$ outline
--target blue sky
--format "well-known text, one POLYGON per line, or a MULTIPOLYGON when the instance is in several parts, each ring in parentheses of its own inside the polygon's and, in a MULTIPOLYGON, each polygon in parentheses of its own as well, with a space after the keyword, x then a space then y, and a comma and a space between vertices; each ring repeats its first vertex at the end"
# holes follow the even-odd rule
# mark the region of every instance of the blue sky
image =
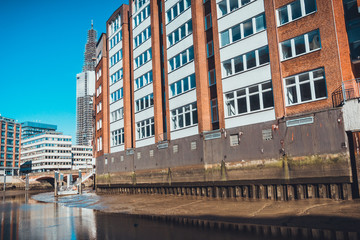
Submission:
POLYGON ((125 0, 104 0, 100 1, 90 0, 0 0, 0 45, 2 50, 0 60, 0 114, 5 117, 14 118, 20 122, 33 121, 58 125, 58 130, 73 137, 73 143, 75 143, 76 121, 76 74, 82 71, 87 31, 91 26, 91 20, 94 20, 94 29, 100 34, 106 31, 106 21, 121 4, 129 2, 125 0))

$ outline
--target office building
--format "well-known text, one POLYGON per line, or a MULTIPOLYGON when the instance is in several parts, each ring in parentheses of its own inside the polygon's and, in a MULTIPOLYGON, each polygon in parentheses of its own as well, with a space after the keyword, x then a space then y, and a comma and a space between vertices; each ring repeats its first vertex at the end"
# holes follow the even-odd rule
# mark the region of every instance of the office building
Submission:
POLYGON ((36 135, 33 135, 27 138, 23 138, 21 144, 21 165, 26 167, 22 167, 22 172, 26 173, 31 172, 44 172, 58 170, 72 170, 72 153, 71 136, 63 135, 59 132, 44 132, 36 135))
POLYGON ((95 62, 96 39, 97 35, 96 30, 93 29, 93 23, 91 28, 88 32, 87 38, 87 42, 85 47, 84 60, 83 71, 76 76, 77 79, 76 84, 76 116, 77 126, 76 137, 76 141, 78 145, 92 145, 94 124, 93 115, 93 98, 95 91, 95 62))
POLYGON ((56 125, 40 123, 38 122, 32 122, 26 121, 28 122, 21 123, 22 128, 22 133, 21 137, 23 138, 27 138, 33 135, 48 131, 55 131, 57 130, 57 126, 56 125))
MULTIPOLYGON (((108 53, 109 103, 104 107, 109 107, 108 121, 103 119, 101 126, 109 126, 109 137, 110 149, 108 154, 96 147, 98 185, 104 184, 101 175, 113 173, 114 183, 131 184, 128 174, 132 174, 132 183, 171 184, 189 182, 207 186, 215 183, 221 186, 227 181, 241 185, 250 180, 255 180, 262 184, 287 181, 285 185, 310 183, 318 184, 325 179, 333 179, 325 184, 337 184, 345 189, 351 184, 355 193, 359 193, 357 185, 358 179, 352 172, 359 172, 357 166, 360 162, 353 159, 354 145, 348 133, 359 129, 345 130, 342 105, 347 98, 337 100, 337 94, 349 89, 343 83, 360 75, 354 67, 358 39, 353 15, 343 12, 349 2, 353 12, 358 1, 298 0, 293 1, 269 0, 170 0, 164 1, 136 0, 117 9, 106 23, 108 53)), ((354 83, 352 97, 359 97, 359 84, 354 83)))
POLYGON ((0 131, 1 135, 0 140, 1 138, 0 147, 0 170, 2 176, 4 174, 13 176, 18 175, 19 171, 20 154, 21 134, 21 124, 18 123, 13 119, 0 116, 0 131))
POLYGON ((83 146, 75 145, 71 147, 72 159, 72 170, 79 170, 88 171, 92 170, 95 164, 95 162, 93 159, 93 148, 90 146, 83 146))

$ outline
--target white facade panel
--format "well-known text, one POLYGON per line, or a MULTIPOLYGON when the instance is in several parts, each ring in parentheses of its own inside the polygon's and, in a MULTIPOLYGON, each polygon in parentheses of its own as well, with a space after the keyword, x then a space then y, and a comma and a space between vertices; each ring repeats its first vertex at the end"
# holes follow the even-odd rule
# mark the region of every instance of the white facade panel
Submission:
POLYGON ((232 12, 218 19, 218 29, 219 33, 233 26, 238 23, 240 23, 246 20, 263 12, 264 12, 264 4, 263 0, 257 0, 253 2, 232 12))
POLYGON ((113 55, 121 49, 122 49, 122 41, 121 41, 111 49, 109 51, 109 57, 113 56, 113 55))
POLYGON ((193 45, 193 34, 190 34, 190 35, 186 37, 171 47, 167 50, 167 56, 168 60, 185 50, 193 45))
POLYGON ((112 123, 110 123, 110 141, 111 139, 111 132, 124 127, 124 119, 121 119, 112 123))
POLYGON ((154 108, 153 106, 143 110, 136 113, 135 114, 135 123, 136 123, 143 120, 148 119, 154 116, 154 108))
POLYGON ((133 51, 133 55, 134 59, 139 56, 139 55, 143 53, 150 48, 151 48, 151 38, 148 39, 139 46, 133 51))
POLYGON ((139 89, 134 92, 134 97, 135 101, 140 98, 148 95, 152 93, 153 93, 153 84, 151 83, 139 89))
POLYGON ((150 145, 155 144, 155 137, 151 137, 147 138, 138 140, 136 140, 136 148, 137 148, 150 145))
POLYGON ((115 146, 110 148, 110 152, 112 153, 124 151, 125 149, 125 145, 123 144, 121 145, 115 146))
POLYGON ((271 79, 271 73, 270 64, 266 64, 266 65, 251 69, 241 73, 225 78, 222 80, 222 84, 223 92, 233 91, 233 90, 241 88, 248 86, 266 81, 271 79))
POLYGON ((169 0, 165 1, 165 12, 167 12, 170 8, 174 6, 174 4, 178 3, 180 1, 178 0, 169 0))
POLYGON ((190 75, 195 72, 195 68, 194 61, 191 62, 175 70, 168 74, 168 81, 169 85, 185 77, 190 75))
POLYGON ((242 126, 254 124, 274 120, 276 119, 275 114, 275 110, 273 109, 268 109, 270 110, 265 110, 258 112, 249 113, 244 115, 237 116, 233 116, 228 118, 225 118, 225 128, 227 129, 242 126))
POLYGON ((152 70, 152 60, 149 60, 149 61, 145 63, 145 64, 138 68, 134 70, 134 79, 135 79, 143 75, 151 70, 152 70))
POLYGON ((134 29, 133 30, 133 37, 137 36, 137 35, 143 31, 149 26, 151 25, 151 16, 149 16, 134 29))
POLYGON ((111 85, 110 84, 110 88, 109 91, 110 89, 110 94, 114 92, 114 91, 119 89, 123 87, 123 81, 122 79, 120 80, 115 83, 111 85))
POLYGON ((236 42, 226 46, 220 49, 220 57, 221 61, 223 61, 243 54, 254 50, 264 46, 268 45, 267 31, 265 30, 264 30, 260 32, 236 42))
POLYGON ((192 103, 197 101, 196 94, 196 88, 193 89, 187 92, 174 97, 170 99, 169 100, 169 109, 172 110, 185 105, 192 103))
MULTIPOLYGON (((111 75, 123 67, 123 59, 120 60, 115 64, 111 67, 109 69, 109 77, 111 77, 111 75)), ((108 63, 110 67, 110 57, 109 59, 109 62, 108 63)))
POLYGON ((188 127, 183 129, 175 130, 177 131, 172 131, 170 134, 172 140, 178 139, 194 135, 198 134, 198 126, 196 125, 194 126, 188 127))

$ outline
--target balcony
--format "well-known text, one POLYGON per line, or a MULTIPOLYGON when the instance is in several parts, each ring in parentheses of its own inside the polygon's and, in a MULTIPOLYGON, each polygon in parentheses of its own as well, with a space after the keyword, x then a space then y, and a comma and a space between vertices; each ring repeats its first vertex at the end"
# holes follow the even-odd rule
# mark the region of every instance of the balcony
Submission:
POLYGON ((353 99, 359 99, 360 97, 360 78, 356 78, 358 79, 354 79, 343 81, 341 86, 336 89, 332 94, 332 97, 333 107, 338 107, 344 105, 345 102, 350 100, 353 99))

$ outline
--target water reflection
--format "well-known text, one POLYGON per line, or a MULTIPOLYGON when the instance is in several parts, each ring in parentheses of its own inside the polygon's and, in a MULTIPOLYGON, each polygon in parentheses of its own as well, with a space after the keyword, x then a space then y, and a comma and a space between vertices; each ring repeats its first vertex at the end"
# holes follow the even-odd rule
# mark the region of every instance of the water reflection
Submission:
POLYGON ((95 218, 93 210, 89 209, 75 208, 71 208, 59 205, 58 203, 50 204, 43 204, 31 199, 28 195, 22 195, 24 196, 13 198, 5 198, 3 195, 3 200, 0 205, 1 221, 1 240, 4 239, 95 239, 96 237, 95 218))
POLYGON ((1 224, 0 239, 107 239, 124 239, 128 240, 153 239, 166 239, 170 240, 195 239, 219 240, 225 239, 230 240, 234 239, 241 240, 274 239, 356 239, 360 236, 358 232, 347 232, 332 230, 325 230, 283 226, 270 226, 251 224, 233 224, 219 223, 212 221, 186 218, 182 217, 135 217, 130 215, 105 213, 98 210, 103 208, 100 202, 100 198, 95 194, 85 194, 81 196, 71 196, 56 198, 50 193, 31 196, 27 194, 14 197, 7 197, 3 195, 0 201, 0 210, 1 224), (46 203, 39 202, 40 200, 46 203))

